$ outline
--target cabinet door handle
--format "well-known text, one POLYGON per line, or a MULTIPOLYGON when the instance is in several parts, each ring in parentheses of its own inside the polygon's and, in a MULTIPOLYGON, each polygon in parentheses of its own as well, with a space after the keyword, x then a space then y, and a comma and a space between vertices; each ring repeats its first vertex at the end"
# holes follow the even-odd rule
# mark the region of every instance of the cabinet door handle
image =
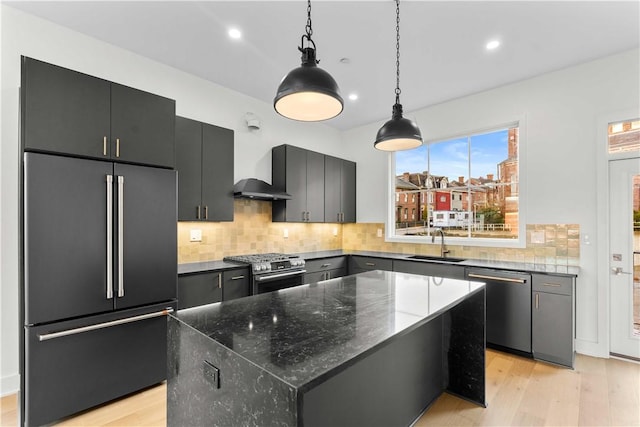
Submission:
POLYGON ((559 287, 563 286, 561 284, 551 283, 543 283, 543 286, 548 287, 559 287))
POLYGON ((324 263, 326 264, 322 264, 321 267, 321 268, 325 268, 331 266, 331 263, 324 263))
POLYGON ((106 251, 106 299, 113 299, 113 250, 112 246, 113 242, 113 175, 107 175, 106 178, 106 251))
POLYGON ((199 204, 196 208, 196 219, 200 219, 201 213, 201 208, 199 204))
POLYGON ((305 213, 307 212, 303 211, 302 212, 302 221, 305 221, 305 213))
POLYGON ((204 219, 208 219, 208 207, 206 204, 204 207, 204 219))
POLYGON ((535 298, 535 308, 538 309, 539 307, 539 295, 540 294, 536 293, 535 298))
POLYGON ((103 155, 106 156, 107 154, 107 138, 105 135, 103 138, 103 155))
POLYGON ((120 139, 118 138, 116 138, 116 157, 120 157, 120 139))
POLYGON ((218 288, 221 289, 222 287, 222 274, 220 273, 218 273, 218 288))
POLYGON ((123 272, 124 262, 123 258, 124 250, 123 251, 124 243, 123 241, 124 237, 123 229, 124 225, 124 176, 118 176, 118 242, 118 297, 124 297, 125 291, 124 292, 123 272))
POLYGON ((240 280, 245 278, 245 276, 243 275, 239 276, 237 276, 231 277, 231 280, 240 280))
POLYGON ((370 266, 375 266, 375 263, 367 262, 366 261, 365 265, 370 266))

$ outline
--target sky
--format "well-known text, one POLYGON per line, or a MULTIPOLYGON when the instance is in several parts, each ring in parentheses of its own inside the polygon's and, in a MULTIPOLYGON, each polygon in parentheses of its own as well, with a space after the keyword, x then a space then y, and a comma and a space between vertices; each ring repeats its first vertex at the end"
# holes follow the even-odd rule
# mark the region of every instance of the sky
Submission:
MULTIPOLYGON (((448 177, 450 181, 457 180, 459 176, 464 176, 466 181, 469 176, 469 151, 467 137, 463 137, 430 144, 425 144, 416 149, 396 152, 396 175, 400 175, 404 172, 416 173, 425 171, 430 169, 432 175, 448 177), (427 163, 427 150, 428 146, 430 150, 429 166, 427 163)), ((507 144, 508 132, 507 129, 479 135, 471 136, 471 177, 475 178, 482 177, 492 174, 497 178, 497 164, 508 158, 508 148, 507 144)))

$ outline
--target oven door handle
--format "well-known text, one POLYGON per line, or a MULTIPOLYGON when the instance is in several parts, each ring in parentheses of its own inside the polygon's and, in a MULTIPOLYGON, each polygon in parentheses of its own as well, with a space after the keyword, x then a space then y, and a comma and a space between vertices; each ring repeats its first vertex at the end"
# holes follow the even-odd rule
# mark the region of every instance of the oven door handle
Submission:
POLYGON ((264 276, 261 276, 255 277, 255 280, 259 282, 263 282, 285 277, 301 275, 307 272, 305 271, 307 270, 295 270, 297 271, 288 272, 277 274, 272 274, 264 276))

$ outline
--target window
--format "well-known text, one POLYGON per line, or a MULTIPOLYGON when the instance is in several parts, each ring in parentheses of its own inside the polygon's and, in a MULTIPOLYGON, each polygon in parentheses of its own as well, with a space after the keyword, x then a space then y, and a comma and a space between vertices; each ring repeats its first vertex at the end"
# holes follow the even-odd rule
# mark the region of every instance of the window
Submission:
MULTIPOLYGON (((395 153, 395 178, 408 174, 414 177, 411 182, 422 183, 417 190, 412 190, 412 194, 419 193, 420 217, 408 221, 405 214, 405 221, 396 221, 395 228, 389 228, 396 233, 390 237, 414 236, 412 241, 418 240, 415 236, 431 236, 433 227, 441 228, 446 236, 463 239, 513 241, 519 239, 519 172, 519 124, 449 139, 429 142, 415 149, 395 153)), ((404 193, 406 201, 408 191, 397 187, 396 195, 404 193)))
POLYGON ((608 129, 608 138, 609 154, 616 153, 634 151, 640 150, 640 119, 621 122, 610 123, 608 129))

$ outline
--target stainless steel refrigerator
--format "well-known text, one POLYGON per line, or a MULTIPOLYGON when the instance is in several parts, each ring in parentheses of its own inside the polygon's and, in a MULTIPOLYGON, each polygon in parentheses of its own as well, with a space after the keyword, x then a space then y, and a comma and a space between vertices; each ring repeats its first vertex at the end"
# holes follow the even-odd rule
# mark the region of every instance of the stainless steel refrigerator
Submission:
POLYGON ((177 175, 173 170, 28 152, 24 154, 23 211, 23 264, 22 313, 24 332, 21 342, 21 422, 25 425, 42 425, 162 381, 166 378, 166 314, 176 305, 177 269, 177 175))

